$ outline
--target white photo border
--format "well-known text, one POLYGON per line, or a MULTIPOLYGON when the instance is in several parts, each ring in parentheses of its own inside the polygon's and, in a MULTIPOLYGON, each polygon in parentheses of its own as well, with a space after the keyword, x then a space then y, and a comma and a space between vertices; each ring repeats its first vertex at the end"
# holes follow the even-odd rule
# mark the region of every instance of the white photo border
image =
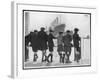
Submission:
POLYGON ((13 31, 14 29, 13 34, 13 36, 12 36, 14 39, 13 45, 13 49, 14 49, 12 53, 13 60, 12 73, 11 75, 16 78, 17 77, 28 77, 37 76, 48 75, 46 74, 48 71, 48 74, 55 74, 53 75, 58 74, 58 75, 60 74, 64 74, 77 73, 96 72, 97 67, 95 66, 97 65, 96 62, 96 52, 94 55, 95 50, 93 46, 95 46, 93 39, 94 39, 93 32, 92 32, 94 28, 96 25, 96 8, 92 8, 80 7, 70 7, 58 6, 50 5, 52 6, 42 5, 38 5, 21 3, 13 2, 13 18, 14 16, 13 21, 14 19, 12 26, 14 26, 13 31), (91 49, 91 66, 86 67, 68 68, 57 68, 53 69, 53 72, 49 69, 46 68, 44 69, 39 68, 35 70, 33 68, 30 72, 30 70, 23 70, 23 63, 22 59, 23 49, 23 26, 22 22, 23 23, 22 19, 23 17, 23 13, 22 15, 23 10, 26 10, 24 9, 29 10, 42 10, 40 11, 44 10, 47 11, 47 10, 51 11, 55 11, 70 12, 68 11, 73 12, 89 13, 91 14, 91 24, 90 28, 91 32, 90 31, 91 35, 91 42, 90 40, 91 44, 90 43, 91 47, 90 45, 91 49), (39 72, 41 71, 42 73, 39 72))

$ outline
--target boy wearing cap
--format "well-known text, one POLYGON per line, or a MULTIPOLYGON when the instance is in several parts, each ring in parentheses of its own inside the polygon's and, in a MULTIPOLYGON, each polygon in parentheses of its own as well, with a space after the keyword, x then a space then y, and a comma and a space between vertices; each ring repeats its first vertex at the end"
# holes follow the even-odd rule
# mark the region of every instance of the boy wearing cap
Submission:
POLYGON ((63 59, 64 55, 63 54, 64 50, 63 41, 63 32, 59 32, 59 36, 57 38, 57 42, 58 46, 57 50, 60 57, 60 63, 64 63, 63 59))
POLYGON ((79 61, 81 57, 81 55, 80 51, 81 53, 80 48, 80 43, 81 39, 78 33, 79 29, 77 28, 75 28, 74 31, 73 39, 74 45, 74 50, 75 52, 74 57, 74 61, 80 62, 79 61))
POLYGON ((38 46, 39 48, 38 40, 39 42, 38 35, 38 31, 37 30, 33 30, 35 31, 31 33, 31 40, 30 38, 31 42, 32 49, 34 53, 33 60, 34 62, 37 61, 38 55, 37 57, 38 46))
POLYGON ((47 58, 48 62, 52 62, 53 60, 53 52, 54 44, 53 39, 55 39, 55 37, 53 35, 53 31, 51 30, 49 31, 48 40, 48 46, 50 54, 48 56, 48 60, 47 58), (49 59, 50 57, 50 61, 49 59))
POLYGON ((39 50, 43 51, 42 52, 42 62, 46 61, 47 59, 46 53, 47 47, 48 36, 47 35, 45 31, 45 28, 41 27, 41 29, 38 33, 39 43, 38 41, 39 45, 39 50))

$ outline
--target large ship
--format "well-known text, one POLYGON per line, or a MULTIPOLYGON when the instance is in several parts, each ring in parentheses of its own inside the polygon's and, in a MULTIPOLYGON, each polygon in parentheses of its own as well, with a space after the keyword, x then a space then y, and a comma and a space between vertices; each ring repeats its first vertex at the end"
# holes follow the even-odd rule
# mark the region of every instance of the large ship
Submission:
POLYGON ((57 16, 51 23, 50 27, 49 28, 49 29, 54 31, 54 35, 56 35, 60 32, 64 32, 66 24, 65 26, 65 23, 62 22, 61 17, 62 16, 57 16))

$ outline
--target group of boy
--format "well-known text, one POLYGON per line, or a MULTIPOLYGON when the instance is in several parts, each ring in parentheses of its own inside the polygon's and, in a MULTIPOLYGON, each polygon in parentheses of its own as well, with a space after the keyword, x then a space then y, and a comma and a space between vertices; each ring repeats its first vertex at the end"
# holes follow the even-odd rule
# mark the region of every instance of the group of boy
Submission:
POLYGON ((28 57, 28 50, 27 46, 31 46, 34 53, 33 60, 35 62, 37 61, 38 57, 37 53, 39 49, 40 50, 42 51, 42 60, 40 61, 45 62, 49 62, 49 63, 53 62, 54 46, 55 48, 53 39, 57 39, 57 51, 60 58, 59 61, 60 59, 60 63, 70 63, 71 61, 70 62, 70 57, 72 49, 73 46, 74 48, 75 53, 74 58, 74 60, 78 62, 79 62, 80 58, 81 58, 81 54, 80 45, 81 38, 80 38, 78 33, 79 29, 77 28, 74 29, 74 34, 71 34, 73 33, 69 30, 67 30, 65 34, 62 32, 57 33, 59 34, 56 38, 53 34, 54 32, 53 30, 49 30, 49 34, 48 35, 45 31, 45 27, 44 29, 43 26, 39 32, 36 30, 33 31, 35 32, 29 32, 31 33, 26 36, 25 37, 25 61, 27 61, 28 57), (50 52, 48 56, 46 53, 47 49, 49 49, 49 53, 50 52), (72 43, 73 41, 73 45, 72 43))

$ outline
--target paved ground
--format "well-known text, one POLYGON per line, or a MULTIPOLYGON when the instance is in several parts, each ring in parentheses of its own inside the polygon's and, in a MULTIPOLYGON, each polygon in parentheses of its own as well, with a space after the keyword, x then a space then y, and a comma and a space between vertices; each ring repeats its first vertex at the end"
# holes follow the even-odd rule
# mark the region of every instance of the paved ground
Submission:
POLYGON ((88 60, 86 61, 82 61, 82 59, 79 63, 72 61, 72 63, 57 63, 51 62, 53 63, 42 62, 44 63, 35 62, 29 61, 31 62, 25 62, 25 68, 35 68, 48 67, 62 67, 67 66, 65 67, 71 66, 69 67, 76 66, 85 66, 90 65, 89 61, 88 60))
MULTIPOLYGON (((29 49, 29 60, 26 62, 24 62, 24 68, 35 68, 48 67, 56 67, 69 66, 83 66, 90 65, 90 59, 88 59, 90 58, 86 59, 82 57, 82 58, 79 63, 75 62, 74 59, 74 51, 72 48, 72 52, 70 58, 70 59, 72 63, 60 63, 59 60, 59 56, 57 52, 57 48, 56 47, 54 48, 53 57, 53 62, 52 63, 42 62, 41 61, 42 56, 42 52, 40 51, 39 50, 37 54, 38 56, 37 62, 33 62, 33 57, 34 53, 32 51, 31 46, 29 49)), ((49 52, 47 49, 47 54, 48 56, 49 52)))

